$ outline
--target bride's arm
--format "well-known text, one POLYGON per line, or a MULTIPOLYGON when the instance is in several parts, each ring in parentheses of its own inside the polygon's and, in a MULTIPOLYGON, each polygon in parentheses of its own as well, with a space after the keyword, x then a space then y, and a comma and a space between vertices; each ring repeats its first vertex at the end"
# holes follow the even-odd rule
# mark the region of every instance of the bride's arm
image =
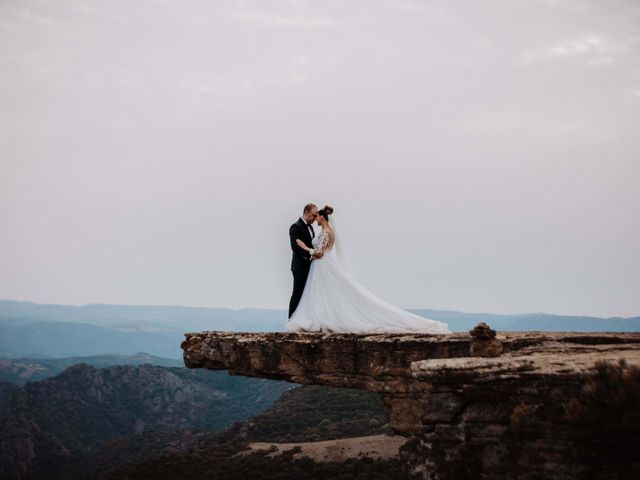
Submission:
POLYGON ((313 249, 308 248, 299 238, 296 241, 299 247, 307 251, 315 258, 321 258, 324 254, 324 252, 332 247, 333 243, 333 232, 330 230, 326 230, 321 233, 325 234, 319 238, 320 241, 318 245, 313 249))

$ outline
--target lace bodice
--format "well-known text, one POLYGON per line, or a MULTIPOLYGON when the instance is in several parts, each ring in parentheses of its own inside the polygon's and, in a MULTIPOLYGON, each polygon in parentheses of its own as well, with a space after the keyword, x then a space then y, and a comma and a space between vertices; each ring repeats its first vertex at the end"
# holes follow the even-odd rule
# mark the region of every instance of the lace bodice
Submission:
POLYGON ((332 249, 333 245, 329 245, 330 241, 329 234, 324 230, 323 230, 315 236, 312 240, 312 245, 315 251, 320 251, 326 253, 332 249), (330 247, 327 249, 327 245, 330 247))

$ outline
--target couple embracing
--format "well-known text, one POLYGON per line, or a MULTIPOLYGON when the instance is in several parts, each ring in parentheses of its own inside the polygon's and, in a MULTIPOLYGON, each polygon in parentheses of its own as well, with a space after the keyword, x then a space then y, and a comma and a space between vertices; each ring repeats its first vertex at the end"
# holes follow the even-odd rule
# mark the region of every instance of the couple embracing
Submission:
POLYGON ((334 209, 328 205, 319 211, 314 204, 310 203, 304 207, 302 216, 289 228, 290 243, 292 251, 291 269, 294 283, 289 308, 289 319, 285 330, 291 332, 368 333, 432 333, 441 334, 450 333, 445 323, 418 316, 394 306, 375 296, 356 281, 349 271, 340 250, 339 238, 332 222, 334 209), (322 228, 317 234, 313 226, 315 222, 322 228))

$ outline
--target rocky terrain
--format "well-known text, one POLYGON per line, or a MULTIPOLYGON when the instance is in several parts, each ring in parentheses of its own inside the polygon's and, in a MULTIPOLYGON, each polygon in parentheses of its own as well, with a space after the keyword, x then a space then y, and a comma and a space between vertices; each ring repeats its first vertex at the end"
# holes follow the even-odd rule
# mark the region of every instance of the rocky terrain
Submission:
POLYGON ((415 478, 438 479, 482 478, 486 479, 583 478, 631 478, 640 468, 635 452, 640 445, 640 333, 496 333, 482 323, 469 334, 432 335, 352 335, 267 333, 263 334, 208 332, 188 333, 182 345, 186 365, 192 368, 227 369, 234 374, 285 380, 301 383, 356 388, 381 393, 394 432, 408 437, 400 453, 406 471, 415 478))
POLYGON ((343 462, 350 458, 366 457, 380 460, 397 459, 399 455, 399 449, 407 441, 404 437, 396 435, 376 435, 325 441, 290 443, 264 442, 253 442, 248 444, 248 449, 237 454, 242 455, 265 451, 270 459, 289 451, 293 451, 293 459, 299 459, 306 457, 312 459, 315 463, 332 462, 343 462))

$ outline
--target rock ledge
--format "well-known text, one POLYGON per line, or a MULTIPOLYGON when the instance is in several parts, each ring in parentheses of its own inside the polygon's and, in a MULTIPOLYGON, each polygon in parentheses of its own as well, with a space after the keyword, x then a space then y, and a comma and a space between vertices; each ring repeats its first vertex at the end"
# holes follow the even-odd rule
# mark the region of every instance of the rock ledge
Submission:
POLYGON ((487 324, 481 324, 468 334, 459 333, 446 335, 384 334, 379 335, 203 332, 186 333, 183 345, 185 365, 190 368, 226 369, 232 374, 284 380, 305 384, 317 384, 363 389, 380 393, 388 413, 390 425, 397 433, 411 437, 402 449, 402 457, 409 471, 417 478, 431 479, 478 478, 512 478, 516 471, 519 479, 550 478, 577 478, 585 472, 575 452, 572 427, 566 418, 564 404, 584 390, 585 382, 596 373, 596 362, 611 362, 640 367, 640 333, 606 333, 494 332, 487 324))

